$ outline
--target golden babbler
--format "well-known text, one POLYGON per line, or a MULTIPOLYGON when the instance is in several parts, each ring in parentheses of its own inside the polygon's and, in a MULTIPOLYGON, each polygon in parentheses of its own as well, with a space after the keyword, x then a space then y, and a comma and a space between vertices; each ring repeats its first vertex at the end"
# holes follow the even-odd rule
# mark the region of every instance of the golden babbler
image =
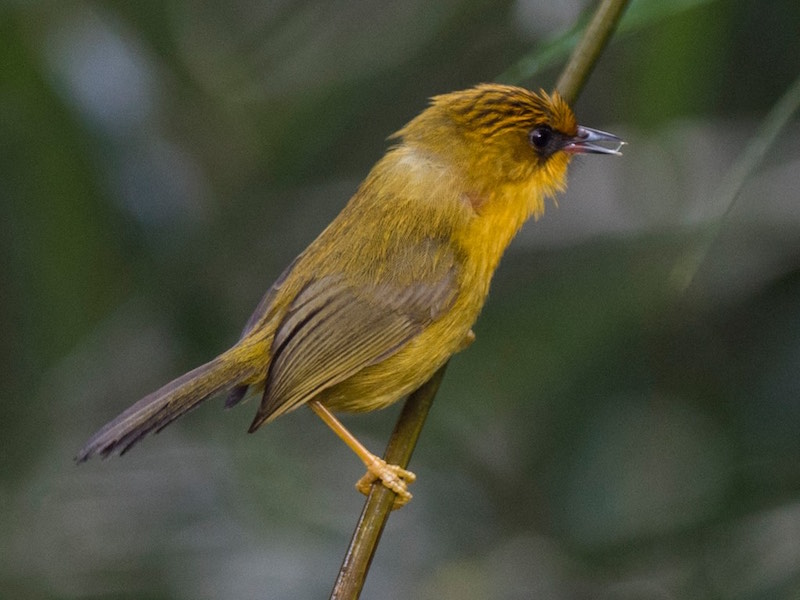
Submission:
POLYGON ((257 306, 236 345, 134 404, 96 433, 76 457, 79 461, 128 449, 150 431, 159 430, 215 393, 229 391, 226 406, 238 404, 250 391, 263 395, 250 431, 306 403, 361 457, 369 470, 356 486, 365 493, 376 478, 396 493, 397 507, 411 498, 406 486, 415 475, 368 452, 336 419, 330 411, 368 411, 388 406, 424 383, 446 360, 473 341, 472 327, 484 303, 493 273, 507 245, 527 218, 543 212, 545 198, 564 188, 566 169, 573 153, 618 154, 623 141, 613 135, 577 125, 572 111, 558 94, 534 93, 518 87, 487 84, 433 98, 429 107, 391 138, 397 142, 373 168, 350 201, 318 238, 289 265, 257 306))

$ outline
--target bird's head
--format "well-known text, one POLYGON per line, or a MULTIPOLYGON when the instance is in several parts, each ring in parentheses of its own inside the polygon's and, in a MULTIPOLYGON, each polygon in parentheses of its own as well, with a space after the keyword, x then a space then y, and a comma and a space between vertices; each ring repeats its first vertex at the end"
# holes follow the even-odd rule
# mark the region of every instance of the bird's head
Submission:
POLYGON ((558 93, 533 92, 519 87, 495 84, 483 84, 466 90, 435 96, 430 106, 395 135, 406 143, 433 154, 459 168, 477 192, 484 193, 499 186, 521 184, 534 178, 544 193, 549 194, 563 188, 567 165, 574 154, 589 153, 618 154, 623 141, 617 136, 578 125, 571 109, 558 93))

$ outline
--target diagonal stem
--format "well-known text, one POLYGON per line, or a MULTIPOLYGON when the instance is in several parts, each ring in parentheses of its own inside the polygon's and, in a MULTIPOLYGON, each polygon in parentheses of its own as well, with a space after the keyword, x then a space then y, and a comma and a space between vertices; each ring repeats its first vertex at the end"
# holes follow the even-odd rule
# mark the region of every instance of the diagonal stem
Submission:
POLYGON ((798 76, 769 112, 763 120, 757 132, 724 176, 709 203, 715 209, 723 207, 721 213, 703 230, 698 243, 673 269, 672 281, 678 291, 684 293, 690 286, 723 228, 728 222, 744 184, 761 163, 789 121, 800 108, 800 76, 798 76))
MULTIPOLYGON (((331 600, 349 600, 358 598, 381 535, 393 505, 395 494, 377 481, 372 487, 363 509, 331 594, 331 600)), ((447 362, 424 384, 409 396, 398 419, 383 458, 388 464, 396 464, 404 468, 407 466, 428 413, 443 377, 447 362)))
MULTIPOLYGON (((373 557, 393 504, 395 494, 377 482, 373 485, 363 509, 330 596, 330 600, 355 600, 359 598, 373 557)), ((620 19, 629 0, 602 0, 560 77, 556 88, 569 103, 574 103, 591 71, 620 19)), ((444 374, 446 364, 407 399, 389 442, 383 458, 388 463, 406 468, 429 410, 444 374)))
POLYGON ((573 105, 617 25, 629 0, 602 0, 599 5, 561 74, 556 85, 556 89, 569 104, 573 105))

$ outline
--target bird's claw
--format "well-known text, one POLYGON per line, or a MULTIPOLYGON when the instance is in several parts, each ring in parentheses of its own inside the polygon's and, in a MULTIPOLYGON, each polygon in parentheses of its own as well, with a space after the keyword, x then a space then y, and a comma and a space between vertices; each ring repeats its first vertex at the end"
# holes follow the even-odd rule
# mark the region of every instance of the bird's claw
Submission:
POLYGON ((365 495, 369 494, 372 484, 379 480, 383 486, 395 493, 394 503, 392 509, 397 509, 403 506, 412 498, 412 494, 408 491, 407 486, 416 480, 416 474, 397 465, 387 463, 382 459, 375 457, 374 461, 367 465, 367 472, 356 484, 356 489, 365 495))

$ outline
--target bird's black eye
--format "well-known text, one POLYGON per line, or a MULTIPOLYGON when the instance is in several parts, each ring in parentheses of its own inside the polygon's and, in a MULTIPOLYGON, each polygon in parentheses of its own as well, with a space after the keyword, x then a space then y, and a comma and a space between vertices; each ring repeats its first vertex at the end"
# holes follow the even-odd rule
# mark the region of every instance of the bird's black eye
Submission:
POLYGON ((529 139, 532 146, 539 151, 545 151, 553 138, 553 130, 549 127, 544 125, 534 128, 529 135, 529 139))

